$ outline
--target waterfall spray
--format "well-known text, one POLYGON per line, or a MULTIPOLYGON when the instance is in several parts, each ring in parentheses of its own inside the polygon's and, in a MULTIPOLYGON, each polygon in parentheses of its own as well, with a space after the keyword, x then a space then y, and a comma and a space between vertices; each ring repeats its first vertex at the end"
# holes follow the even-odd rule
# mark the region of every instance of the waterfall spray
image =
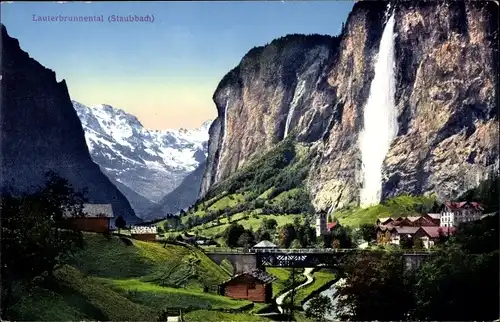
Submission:
POLYGON ((294 96, 290 105, 290 108, 287 117, 285 126, 284 137, 282 138, 286 138, 288 134, 290 127, 290 123, 293 117, 294 112, 296 107, 297 106, 300 99, 303 95, 305 91, 305 80, 300 80, 297 85, 295 91, 294 96))
POLYGON ((374 204, 378 204, 381 200, 382 188, 382 170, 383 162, 393 140, 397 134, 398 129, 397 118, 397 112, 395 106, 395 80, 394 69, 395 65, 394 52, 394 28, 395 20, 393 11, 388 20, 384 28, 374 69, 375 73, 371 84, 369 96, 366 104, 364 108, 364 128, 360 135, 360 147, 362 159, 363 186, 360 192, 360 205, 364 207, 374 204))

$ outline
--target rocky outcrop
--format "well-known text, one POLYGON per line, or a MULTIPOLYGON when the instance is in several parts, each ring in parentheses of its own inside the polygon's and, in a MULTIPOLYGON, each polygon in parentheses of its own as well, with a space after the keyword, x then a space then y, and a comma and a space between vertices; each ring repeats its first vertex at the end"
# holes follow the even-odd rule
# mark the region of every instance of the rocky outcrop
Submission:
POLYGON ((100 170, 98 166, 91 159, 86 143, 82 126, 72 105, 64 80, 58 83, 54 72, 44 67, 22 50, 18 41, 7 34, 6 28, 1 25, 2 47, 2 100, 0 117, 1 147, 1 187, 12 186, 19 191, 28 191, 44 184, 46 171, 52 170, 68 180, 77 189, 88 188, 89 203, 108 203, 112 205, 115 216, 122 215, 128 223, 140 222, 127 200, 100 170))
POLYGON ((495 2, 417 1, 397 2, 388 13, 388 2, 359 1, 355 4, 339 37, 292 35, 278 39, 265 46, 252 49, 242 60, 240 64, 223 78, 214 94, 218 117, 211 127, 207 165, 201 192, 202 196, 213 185, 283 139, 286 131, 298 141, 311 143, 318 151, 307 180, 314 206, 320 209, 358 204, 362 179, 359 135, 363 128, 363 111, 369 95, 379 44, 388 14, 395 14, 395 59, 396 87, 395 100, 398 117, 398 132, 383 163, 382 198, 404 193, 422 194, 434 192, 442 199, 454 198, 484 179, 492 169, 497 168, 499 160, 498 141, 497 79, 498 67, 498 6, 495 2))

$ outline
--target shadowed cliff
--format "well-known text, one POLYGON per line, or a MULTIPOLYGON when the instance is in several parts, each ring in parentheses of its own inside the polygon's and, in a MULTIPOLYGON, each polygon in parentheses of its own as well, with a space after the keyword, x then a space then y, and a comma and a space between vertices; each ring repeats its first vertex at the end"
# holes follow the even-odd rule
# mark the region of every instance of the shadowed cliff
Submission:
POLYGON ((1 143, 1 187, 11 186, 20 191, 29 191, 44 183, 45 173, 49 170, 55 171, 62 177, 66 178, 77 189, 88 188, 89 203, 111 203, 115 216, 122 215, 128 223, 139 222, 127 200, 100 170, 90 157, 81 124, 71 102, 65 81, 57 82, 55 73, 40 64, 20 48, 18 40, 10 37, 6 29, 2 24, 1 29, 2 94, 0 119, 1 143))

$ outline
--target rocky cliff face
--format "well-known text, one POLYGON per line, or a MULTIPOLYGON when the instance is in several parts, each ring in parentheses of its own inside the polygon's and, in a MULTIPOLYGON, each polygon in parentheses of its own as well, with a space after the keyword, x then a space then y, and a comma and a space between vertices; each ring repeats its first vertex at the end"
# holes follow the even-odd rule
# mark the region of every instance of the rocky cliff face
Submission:
POLYGON ((72 105, 65 82, 57 82, 54 72, 42 66, 21 49, 17 40, 10 37, 2 24, 1 28, 2 44, 2 101, 0 117, 1 133, 1 186, 12 186, 19 190, 26 191, 44 183, 46 171, 52 170, 68 180, 77 189, 88 188, 88 200, 93 203, 111 203, 115 216, 122 215, 128 223, 140 222, 127 200, 100 170, 98 166, 91 160, 80 121, 72 105))
POLYGON ((398 133, 392 143, 382 166, 383 181, 381 186, 383 198, 402 193, 420 194, 434 192, 442 199, 453 198, 484 179, 499 163, 497 88, 498 58, 497 54, 498 5, 494 2, 424 2, 397 2, 388 13, 388 2, 361 1, 355 4, 339 37, 291 35, 274 41, 269 45, 252 49, 235 69, 228 73, 220 83, 214 95, 219 117, 211 126, 207 165, 201 191, 202 195, 212 186, 261 153, 270 149, 287 135, 293 135, 297 141, 308 142, 317 150, 309 175, 308 183, 315 208, 339 207, 358 204, 362 178, 362 169, 359 136, 364 127, 363 114, 374 75, 374 67, 381 38, 388 15, 395 14, 395 106, 398 119, 398 133))

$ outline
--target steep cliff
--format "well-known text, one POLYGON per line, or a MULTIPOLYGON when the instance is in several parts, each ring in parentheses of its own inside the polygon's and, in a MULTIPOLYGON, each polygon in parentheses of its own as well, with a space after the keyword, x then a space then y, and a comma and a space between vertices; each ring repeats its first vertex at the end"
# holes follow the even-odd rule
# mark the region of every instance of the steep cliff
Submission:
POLYGON ((497 88, 498 58, 498 5, 494 2, 417 1, 397 2, 389 12, 387 2, 360 1, 356 2, 339 37, 293 35, 280 38, 265 46, 252 49, 242 60, 240 64, 223 78, 214 94, 218 117, 211 126, 207 165, 201 189, 202 196, 215 184, 226 178, 254 158, 273 147, 289 135, 299 142, 307 143, 316 150, 307 182, 315 208, 341 207, 358 204, 364 175, 360 147, 360 134, 365 127, 363 114, 369 97, 381 38, 389 16, 393 15, 394 23, 394 89, 393 102, 397 120, 397 134, 391 142, 382 165, 381 198, 403 193, 422 194, 435 192, 441 199, 454 198, 484 179, 492 169, 499 169, 497 88))
POLYGON ((21 191, 27 191, 44 183, 44 174, 51 169, 68 180, 77 189, 88 188, 88 198, 91 203, 112 203, 115 216, 122 215, 128 223, 139 222, 127 200, 100 170, 98 166, 91 159, 86 143, 82 126, 72 105, 65 82, 57 82, 54 72, 44 67, 20 48, 18 40, 10 37, 5 28, 2 24, 1 29, 2 94, 0 118, 1 144, 1 186, 12 186, 21 191))

